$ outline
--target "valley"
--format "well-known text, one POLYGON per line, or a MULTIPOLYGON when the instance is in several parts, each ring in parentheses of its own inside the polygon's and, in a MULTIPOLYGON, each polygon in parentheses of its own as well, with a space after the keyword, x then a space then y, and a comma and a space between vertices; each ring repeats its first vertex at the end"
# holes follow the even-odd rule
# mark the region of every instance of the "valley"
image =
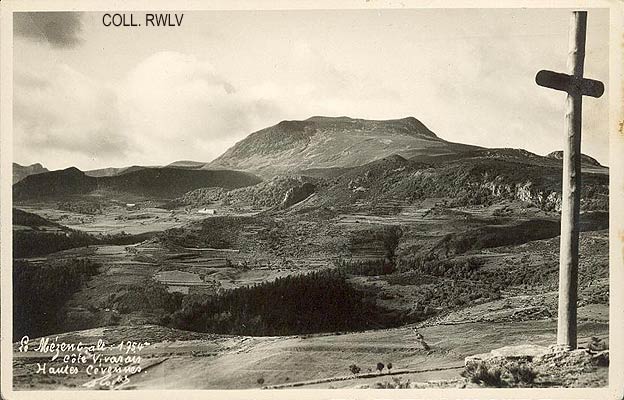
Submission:
MULTIPOLYGON (((76 169, 31 174, 14 185, 14 226, 14 271, 25 281, 13 281, 28 288, 32 278, 75 271, 81 278, 47 316, 52 319, 35 325, 24 312, 15 317, 25 319, 13 327, 15 343, 24 335, 115 340, 150 340, 145 356, 144 373, 131 377, 126 389, 228 389, 291 386, 311 388, 376 387, 395 378, 432 387, 469 387, 476 385, 461 376, 466 356, 527 342, 546 346, 553 343, 556 328, 561 164, 556 154, 546 157, 515 149, 485 149, 443 141, 414 118, 378 122, 317 116, 305 121, 287 121, 253 134, 211 163, 178 162, 168 166, 103 172, 90 176, 76 169), (393 369, 374 375, 377 362, 392 363, 393 369), (348 370, 353 363, 361 368, 360 376, 348 370), (416 338, 416 331, 425 337, 426 346, 416 338), (76 260, 86 260, 88 266, 75 266, 76 260)), ((608 169, 588 159, 584 160, 579 287, 580 344, 585 345, 593 336, 608 342, 608 169)), ((63 379, 30 375, 37 359, 34 354, 16 352, 14 383, 18 389, 55 387, 81 389, 86 376, 63 379)), ((573 386, 605 386, 608 368, 599 368, 568 382, 559 377, 538 377, 535 386, 573 386)), ((15 302, 29 310, 37 307, 30 292, 15 292, 15 302)), ((54 291, 42 284, 37 291, 54 291)))

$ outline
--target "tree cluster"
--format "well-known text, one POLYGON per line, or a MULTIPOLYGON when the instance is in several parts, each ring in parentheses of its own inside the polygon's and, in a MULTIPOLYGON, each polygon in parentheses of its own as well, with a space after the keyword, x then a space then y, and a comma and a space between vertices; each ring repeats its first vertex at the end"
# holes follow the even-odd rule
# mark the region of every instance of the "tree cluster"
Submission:
POLYGON ((93 262, 87 259, 71 259, 58 263, 43 265, 36 265, 21 261, 14 261, 13 268, 13 340, 19 340, 24 334, 32 338, 51 334, 62 330, 61 321, 58 315, 63 306, 80 287, 92 276, 98 273, 99 264, 93 262))
POLYGON ((232 290, 200 302, 186 304, 164 322, 175 328, 205 332, 254 335, 282 335, 339 331, 349 331, 400 325, 403 316, 390 313, 375 305, 374 299, 366 298, 366 294, 356 290, 346 280, 344 274, 336 270, 325 270, 303 275, 282 277, 273 281, 232 290))

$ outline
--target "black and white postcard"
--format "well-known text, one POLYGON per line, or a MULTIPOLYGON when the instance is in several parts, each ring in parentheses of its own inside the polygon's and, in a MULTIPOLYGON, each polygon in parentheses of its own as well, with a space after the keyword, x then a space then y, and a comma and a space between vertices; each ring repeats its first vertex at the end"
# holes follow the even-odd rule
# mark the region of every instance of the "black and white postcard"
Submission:
POLYGON ((2 232, 2 394, 6 399, 119 397, 214 398, 623 398, 624 271, 623 266, 624 131, 622 63, 624 7, 619 1, 508 2, 364 1, 116 2, 14 1, 2 3, 1 183, 2 232))

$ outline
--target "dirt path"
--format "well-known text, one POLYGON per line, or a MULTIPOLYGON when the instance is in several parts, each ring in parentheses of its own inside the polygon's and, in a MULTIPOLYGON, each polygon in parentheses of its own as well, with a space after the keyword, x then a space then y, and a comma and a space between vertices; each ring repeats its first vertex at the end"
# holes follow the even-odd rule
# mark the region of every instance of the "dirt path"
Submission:
POLYGON ((414 369, 401 370, 384 373, 372 373, 348 375, 334 377, 309 381, 294 382, 290 383, 263 387, 265 389, 277 389, 299 387, 334 382, 358 379, 375 378, 385 377, 409 374, 417 374, 427 372, 429 372, 464 369, 464 364, 455 366, 440 368, 426 369, 422 370, 414 369))

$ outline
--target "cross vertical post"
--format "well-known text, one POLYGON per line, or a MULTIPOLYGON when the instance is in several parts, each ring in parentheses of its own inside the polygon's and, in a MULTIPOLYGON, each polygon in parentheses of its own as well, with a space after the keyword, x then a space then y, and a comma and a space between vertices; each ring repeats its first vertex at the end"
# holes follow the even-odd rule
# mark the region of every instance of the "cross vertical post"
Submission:
MULTIPOLYGON (((580 208, 581 186, 581 133, 582 93, 578 88, 572 87, 567 96, 566 103, 565 126, 565 142, 563 152, 562 198, 561 221, 558 314, 557 345, 572 349, 577 348, 577 301, 578 279, 580 208)), ((567 63, 569 75, 580 80, 583 76, 585 52, 587 12, 583 11, 572 12, 569 40, 569 51, 567 63)))
POLYGON ((562 200, 561 215, 560 258, 558 310, 557 347, 561 349, 577 349, 577 306, 580 216, 581 184, 581 140, 582 118, 582 97, 585 95, 598 98, 604 93, 604 83, 583 77, 586 39, 587 11, 574 11, 571 17, 569 39, 569 51, 567 63, 569 74, 558 73, 547 70, 540 70, 535 77, 537 85, 567 92, 565 115, 565 144, 563 148, 562 200))

